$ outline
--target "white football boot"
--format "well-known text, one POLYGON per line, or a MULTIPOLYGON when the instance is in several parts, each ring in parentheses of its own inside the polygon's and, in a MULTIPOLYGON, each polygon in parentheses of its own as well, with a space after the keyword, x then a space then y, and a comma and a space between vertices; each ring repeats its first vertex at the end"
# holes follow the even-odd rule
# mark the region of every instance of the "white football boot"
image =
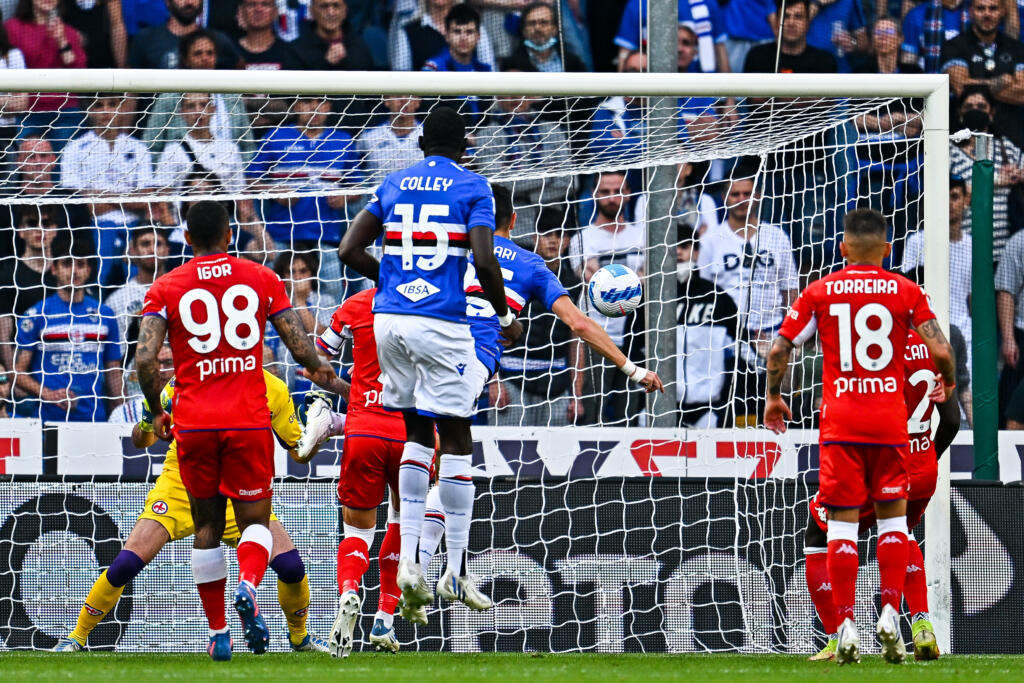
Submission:
POLYGON ((306 422, 302 430, 297 446, 297 454, 300 461, 307 461, 311 453, 331 436, 332 420, 332 412, 330 402, 325 398, 319 395, 314 397, 306 412, 306 422))
POLYGON ((438 583, 438 595, 449 601, 460 601, 472 610, 483 611, 493 607, 493 602, 478 589, 474 575, 468 574, 461 576, 454 576, 450 568, 446 568, 438 583))
POLYGON ((339 658, 347 658, 352 651, 354 644, 354 630, 360 615, 360 600, 357 593, 348 590, 340 599, 338 612, 329 639, 329 647, 332 657, 339 658))
POLYGON ((404 601, 410 608, 414 608, 430 604, 434 601, 434 595, 424 578, 420 565, 405 558, 401 558, 399 562, 396 583, 402 591, 402 597, 404 601))
POLYGON ((400 616, 408 622, 426 626, 428 623, 428 615, 426 606, 422 605, 415 607, 411 606, 405 602, 403 597, 399 602, 398 607, 400 616))
POLYGON ((856 626, 852 619, 846 618, 839 627, 837 634, 837 643, 835 659, 838 664, 856 663, 860 663, 859 642, 859 634, 856 626))
POLYGON ((890 604, 885 604, 882 609, 876 627, 876 633, 881 644, 883 657, 888 663, 898 664, 903 662, 906 657, 906 649, 900 631, 898 613, 890 604))

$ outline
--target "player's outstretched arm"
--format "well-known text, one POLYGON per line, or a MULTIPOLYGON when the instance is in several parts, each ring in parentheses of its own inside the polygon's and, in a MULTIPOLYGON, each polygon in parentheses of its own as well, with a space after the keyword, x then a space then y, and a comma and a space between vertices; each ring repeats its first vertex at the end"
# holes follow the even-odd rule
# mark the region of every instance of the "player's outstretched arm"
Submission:
POLYGON ((273 316, 271 322, 283 342, 297 362, 305 369, 304 376, 318 385, 333 391, 336 384, 332 381, 338 379, 329 363, 323 362, 298 314, 293 308, 288 308, 273 316))
POLYGON ((939 417, 939 422, 934 439, 934 447, 939 458, 949 447, 959 430, 961 421, 959 404, 954 395, 951 399, 937 405, 937 410, 939 417))
POLYGON ((935 319, 930 319, 917 327, 917 331, 928 348, 931 356, 940 372, 942 380, 942 398, 940 399, 937 393, 932 399, 940 403, 949 399, 955 388, 955 357, 952 348, 935 319))
POLYGON ((485 226, 475 226, 470 229, 469 236, 474 260, 473 264, 483 292, 497 314, 502 330, 502 336, 510 342, 515 341, 522 333, 522 327, 509 309, 505 295, 504 281, 499 263, 494 254, 492 230, 485 226))
POLYGON ((170 440, 170 425, 169 416, 164 412, 160 397, 163 386, 159 373, 158 355, 167 334, 167 321, 159 315, 144 315, 141 322, 136 350, 136 365, 138 380, 141 388, 154 417, 154 432, 159 439, 170 440))
POLYGON ((791 411, 781 395, 782 382, 789 365, 790 358, 794 345, 785 337, 777 336, 773 342, 766 359, 767 373, 767 392, 764 416, 763 420, 765 427, 776 433, 786 432, 786 421, 792 419, 791 411))
POLYGON ((383 228, 381 220, 364 209, 359 212, 346 232, 339 246, 338 252, 340 260, 347 266, 374 282, 378 282, 380 262, 365 250, 372 244, 380 234, 383 228))
POLYGON ((551 310, 572 332, 594 350, 621 370, 634 381, 642 385, 648 393, 658 390, 664 392, 664 387, 661 379, 656 373, 637 366, 628 360, 625 355, 597 322, 585 315, 568 297, 563 295, 552 304, 551 310))

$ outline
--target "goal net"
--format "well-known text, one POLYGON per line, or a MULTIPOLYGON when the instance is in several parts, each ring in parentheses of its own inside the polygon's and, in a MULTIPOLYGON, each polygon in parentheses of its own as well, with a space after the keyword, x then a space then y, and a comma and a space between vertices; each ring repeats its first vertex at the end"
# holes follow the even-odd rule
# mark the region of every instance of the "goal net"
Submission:
MULTIPOLYGON (((803 580, 803 534, 816 478, 821 356, 813 341, 799 349, 784 392, 795 414, 791 432, 778 439, 757 426, 764 393, 764 355, 791 298, 808 282, 837 267, 843 216, 856 206, 880 209, 892 225, 892 269, 943 273, 942 237, 924 239, 925 216, 944 225, 942 210, 924 199, 943 190, 946 115, 925 108, 926 96, 945 87, 945 80, 830 77, 830 84, 798 77, 483 74, 370 74, 156 73, 83 72, 74 80, 3 81, 3 90, 75 89, 64 110, 11 116, 2 131, 2 359, 10 380, 0 437, 0 544, 0 648, 46 648, 71 629, 91 583, 116 554, 141 511, 168 509, 146 497, 161 469, 164 448, 134 449, 129 436, 141 406, 133 356, 141 303, 149 281, 188 258, 182 216, 199 199, 222 200, 232 213, 233 252, 276 269, 311 334, 320 333, 343 298, 372 285, 338 262, 337 243, 385 174, 417 161, 421 117, 440 103, 462 110, 471 131, 465 166, 511 189, 517 215, 511 238, 542 255, 579 306, 598 321, 630 359, 662 374, 667 394, 648 398, 535 301, 524 309, 524 339, 505 351, 498 374, 482 397, 474 433, 477 498, 469 562, 497 606, 480 615, 446 603, 432 606, 427 628, 395 621, 404 649, 469 651, 810 652, 821 635, 803 580), (642 275, 645 301, 631 316, 605 319, 590 304, 585 285, 596 268, 621 262, 642 275)), ((170 543, 127 588, 120 604, 91 635, 91 646, 129 651, 197 651, 208 637, 189 568, 189 539, 170 543)), ((335 553, 340 523, 334 493, 341 443, 326 446, 307 467, 278 452, 274 510, 304 556, 311 584, 310 631, 327 635, 336 607, 335 553)), ((264 349, 266 367, 286 382, 299 406, 310 387, 271 330, 264 349)), ((862 545, 861 616, 867 620, 877 575, 872 544, 862 545)), ((364 642, 377 606, 377 559, 366 576, 361 631, 364 642)), ((274 638, 286 632, 271 579, 259 589, 274 638)), ((941 309, 946 298, 932 279, 929 291, 941 309)))

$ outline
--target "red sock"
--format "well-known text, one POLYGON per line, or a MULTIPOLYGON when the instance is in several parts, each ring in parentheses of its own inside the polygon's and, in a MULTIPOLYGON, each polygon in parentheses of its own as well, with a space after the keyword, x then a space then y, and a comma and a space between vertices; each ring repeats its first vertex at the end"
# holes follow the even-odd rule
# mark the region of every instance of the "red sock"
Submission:
POLYGON ((380 577, 380 594, 378 606, 379 611, 388 614, 394 614, 402 591, 397 587, 397 571, 401 544, 400 527, 398 523, 389 524, 380 549, 379 559, 380 577))
POLYGON ((809 592, 815 608, 826 634, 831 635, 836 634, 836 612, 832 595, 832 587, 828 577, 827 561, 828 555, 824 552, 806 553, 806 579, 809 592))
POLYGON ((908 558, 907 569, 904 588, 904 595, 910 615, 929 612, 925 566, 923 555, 920 547, 916 541, 907 538, 908 558))
POLYGON ((258 588, 267 569, 269 558, 269 552, 262 544, 250 541, 239 543, 237 550, 237 557, 239 565, 239 580, 248 582, 258 588))
POLYGON ((337 556, 337 576, 340 594, 349 591, 358 591, 362 577, 369 565, 368 555, 369 551, 367 544, 363 539, 354 536, 344 537, 339 546, 337 556))
POLYGON ((226 619, 225 594, 226 577, 210 582, 197 584, 198 590, 203 608, 209 623, 209 628, 214 631, 220 631, 227 628, 226 619))
POLYGON ((859 564, 859 560, 856 542, 844 539, 829 540, 827 558, 827 571, 832 590, 832 597, 835 608, 835 618, 837 625, 847 619, 855 620, 856 583, 859 564))
POLYGON ((881 605, 890 604, 899 612, 908 563, 908 546, 906 534, 901 531, 891 531, 880 535, 878 540, 877 554, 880 577, 881 595, 881 605))

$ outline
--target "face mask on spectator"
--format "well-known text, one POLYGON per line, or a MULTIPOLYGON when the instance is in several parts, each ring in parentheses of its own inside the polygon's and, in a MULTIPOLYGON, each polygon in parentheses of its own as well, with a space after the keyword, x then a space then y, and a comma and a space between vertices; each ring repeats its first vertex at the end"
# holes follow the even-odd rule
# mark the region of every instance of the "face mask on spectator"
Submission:
POLYGON ((683 261, 681 262, 677 262, 677 268, 676 273, 677 279, 680 284, 685 284, 690 278, 693 269, 693 265, 692 261, 683 261))
POLYGON ((991 118, 989 114, 983 110, 979 109, 971 109, 964 112, 962 117, 964 125, 974 131, 984 131, 988 129, 991 124, 991 118))
POLYGON ((543 51, 551 48, 556 44, 557 40, 556 36, 552 36, 543 43, 539 44, 528 39, 524 39, 524 45, 528 48, 535 51, 543 51))

